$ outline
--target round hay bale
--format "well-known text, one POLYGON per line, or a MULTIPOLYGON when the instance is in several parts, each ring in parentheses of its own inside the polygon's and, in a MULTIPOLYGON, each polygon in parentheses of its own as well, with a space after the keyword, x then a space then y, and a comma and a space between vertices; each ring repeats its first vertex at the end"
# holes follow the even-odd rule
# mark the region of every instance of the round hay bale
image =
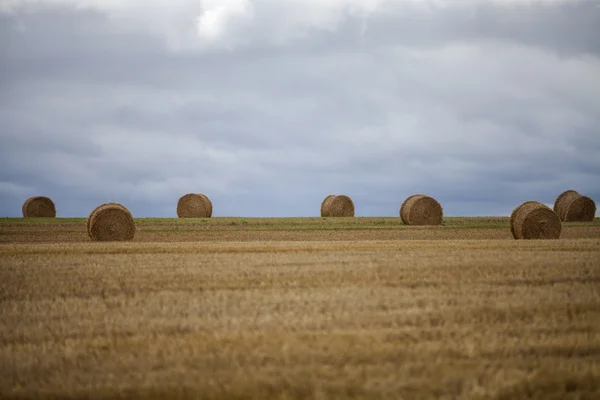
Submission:
POLYGON ((22 207, 22 213, 24 218, 56 218, 56 210, 55 206, 53 202, 50 198, 42 196, 35 196, 27 199, 24 203, 22 207))
POLYGON ((527 201, 516 208, 511 215, 511 231, 515 239, 559 239, 562 229, 562 224, 560 219, 554 211, 542 203, 535 201, 527 201))
POLYGON ((321 212, 321 217, 325 217, 329 216, 329 210, 328 212, 330 200, 336 195, 330 194, 324 199, 321 205, 320 214, 321 212))
POLYGON ((110 203, 105 203, 98 206, 92 211, 86 221, 87 227, 88 236, 92 239, 91 229, 90 231, 91 226, 92 216, 98 211, 107 207, 108 206, 114 206, 122 208, 125 212, 129 213, 129 210, 125 207, 119 203, 109 202, 110 203))
POLYGON ((117 203, 106 203, 94 209, 88 218, 88 234, 92 240, 101 241, 127 241, 133 239, 136 231, 135 224, 132 216, 128 209, 122 205, 117 203))
POLYGON ((400 208, 400 216, 403 222, 407 225, 441 225, 443 221, 443 210, 439 202, 432 197, 421 194, 417 194, 409 197, 404 201, 400 208))
POLYGON ((354 217, 355 211, 353 202, 349 196, 343 195, 328 195, 322 204, 322 216, 335 217, 354 217))
POLYGON ((561 220, 565 222, 587 222, 595 220, 596 208, 595 202, 591 198, 584 196, 573 190, 567 190, 559 195, 555 201, 554 206, 554 210, 561 220))
POLYGON ((206 195, 202 194, 189 193, 184 195, 178 200, 177 207, 177 214, 179 218, 210 218, 212 215, 212 203, 206 195))

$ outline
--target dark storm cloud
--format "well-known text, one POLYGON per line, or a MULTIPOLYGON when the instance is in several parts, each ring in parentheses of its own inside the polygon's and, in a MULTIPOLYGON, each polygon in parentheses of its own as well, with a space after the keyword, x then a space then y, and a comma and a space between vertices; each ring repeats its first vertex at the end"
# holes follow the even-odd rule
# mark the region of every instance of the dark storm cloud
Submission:
POLYGON ((73 8, 68 0, 56 0, 57 6, 0 13, 0 126, 0 215, 18 215, 23 199, 39 193, 55 198, 60 216, 82 216, 104 201, 123 201, 137 216, 174 216, 177 197, 191 191, 203 191, 213 199, 216 215, 265 216, 317 215, 321 199, 329 193, 346 193, 354 198, 358 215, 397 215, 400 203, 410 194, 424 192, 441 200, 447 215, 506 215, 521 201, 536 199, 550 204, 561 191, 571 187, 600 201, 600 98, 600 67, 599 48, 600 6, 594 1, 519 2, 459 2, 440 8, 409 1, 381 3, 379 8, 350 9, 367 4, 356 1, 317 3, 257 1, 203 2, 205 13, 223 5, 209 30, 197 32, 190 12, 200 13, 191 2, 178 1, 144 13, 144 3, 130 2, 131 9, 121 10, 124 3, 99 2, 85 10, 73 8))

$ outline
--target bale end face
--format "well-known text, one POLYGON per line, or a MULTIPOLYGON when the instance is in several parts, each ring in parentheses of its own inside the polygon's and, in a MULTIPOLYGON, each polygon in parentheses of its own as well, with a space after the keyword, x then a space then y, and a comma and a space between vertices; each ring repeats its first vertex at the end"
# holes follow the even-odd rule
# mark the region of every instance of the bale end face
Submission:
POLYGON ((558 195, 554 203, 553 209, 556 214, 562 219, 561 215, 563 214, 572 198, 579 196, 578 192, 574 190, 567 190, 558 195))
POLYGON ((42 196, 36 196, 27 199, 24 203, 22 207, 22 213, 24 218, 56 218, 56 210, 54 202, 50 198, 42 196))
POLYGON ((510 227, 512 235, 516 238, 515 233, 515 229, 514 231, 515 224, 514 222, 517 215, 517 214, 521 208, 522 207, 528 204, 534 204, 539 202, 533 201, 526 201, 514 209, 510 217, 510 227))
POLYGON ((128 241, 134 238, 136 230, 135 224, 132 216, 128 209, 121 205, 116 203, 107 203, 98 207, 92 212, 88 218, 88 234, 93 241, 128 241))
POLYGON ((336 196, 332 194, 329 195, 322 201, 320 211, 321 217, 328 217, 329 215, 329 205, 332 198, 336 196))
POLYGON ((534 201, 529 201, 522 204, 515 209, 511 216, 511 231, 515 239, 559 239, 562 231, 562 224, 560 219, 553 210, 542 203, 534 201))

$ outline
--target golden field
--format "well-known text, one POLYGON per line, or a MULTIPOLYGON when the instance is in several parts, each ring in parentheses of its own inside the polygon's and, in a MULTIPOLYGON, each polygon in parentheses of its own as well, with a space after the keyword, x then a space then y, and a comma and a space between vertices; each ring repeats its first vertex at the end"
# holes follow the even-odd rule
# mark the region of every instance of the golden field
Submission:
POLYGON ((444 227, 413 227, 403 225, 398 218, 272 218, 136 219, 137 233, 133 243, 102 243, 88 241, 84 219, 0 219, 0 398, 245 398, 478 399, 600 399, 600 221, 564 224, 561 240, 517 241, 511 238, 507 217, 484 218, 446 218, 444 227))

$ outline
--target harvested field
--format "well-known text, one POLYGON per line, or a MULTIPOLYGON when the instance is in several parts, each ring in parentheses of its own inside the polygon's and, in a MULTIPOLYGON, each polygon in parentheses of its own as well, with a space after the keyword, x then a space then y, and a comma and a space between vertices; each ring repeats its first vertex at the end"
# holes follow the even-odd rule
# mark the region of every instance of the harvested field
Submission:
POLYGON ((103 243, 89 241, 85 219, 0 219, 0 398, 80 397, 127 398, 411 398, 515 399, 520 398, 597 398, 600 394, 600 222, 564 223, 560 240, 513 240, 508 218, 444 218, 445 226, 405 226, 396 218, 278 218, 136 219, 137 233, 132 242, 103 243))

